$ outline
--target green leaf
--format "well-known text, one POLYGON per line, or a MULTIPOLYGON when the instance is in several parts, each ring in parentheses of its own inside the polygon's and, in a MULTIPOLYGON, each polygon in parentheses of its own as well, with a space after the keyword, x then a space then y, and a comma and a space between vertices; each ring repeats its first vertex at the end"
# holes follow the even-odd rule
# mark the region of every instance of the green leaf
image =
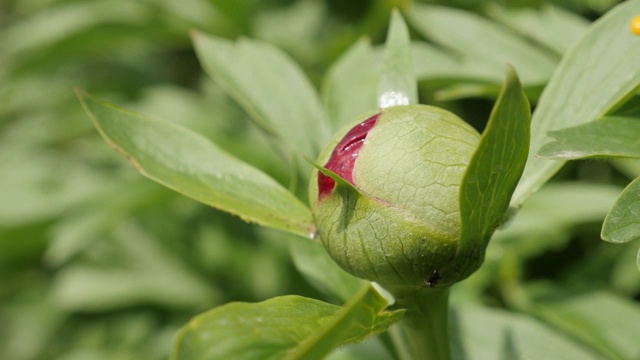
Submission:
POLYGON ((609 162, 619 171, 624 175, 630 178, 634 178, 640 176, 640 159, 630 158, 614 158, 609 162))
POLYGON ((370 286, 366 286, 343 307, 329 304, 317 300, 294 296, 283 296, 255 304, 241 303, 231 303, 198 316, 180 331, 171 359, 183 360, 209 358, 214 359, 241 359, 245 360, 286 359, 321 359, 332 350, 342 345, 361 341, 366 337, 385 330, 401 318, 404 312, 400 311, 391 312, 384 310, 388 303, 370 286))
POLYGON ((459 83, 447 87, 437 91, 434 94, 435 99, 439 101, 449 101, 472 97, 486 97, 490 98, 497 97, 501 89, 501 88, 498 84, 486 83, 459 83))
POLYGON ((146 207, 155 207, 164 206, 167 198, 179 196, 174 192, 155 183, 150 182, 142 177, 136 177, 132 181, 118 182, 116 187, 109 192, 100 196, 85 206, 78 206, 70 213, 57 221, 51 229, 51 234, 44 257, 45 262, 51 266, 57 267, 62 265, 75 257, 101 238, 104 234, 133 213, 138 213, 146 207))
POLYGON ((535 157, 540 148, 549 141, 548 131, 576 126, 600 118, 613 111, 629 97, 640 84, 640 51, 638 51, 638 37, 629 31, 630 20, 640 12, 640 0, 623 2, 594 23, 584 37, 565 55, 544 91, 533 116, 531 145, 526 168, 512 200, 513 205, 518 205, 539 188, 560 169, 564 162, 541 159, 535 157))
POLYGON ((640 119, 617 117, 605 117, 588 123, 565 129, 549 132, 549 136, 556 139, 544 145, 538 152, 539 157, 550 159, 561 159, 565 160, 600 157, 631 157, 640 158, 640 149, 637 144, 640 137, 640 119))
POLYGON ((235 43, 216 37, 194 32, 192 36, 197 54, 204 68, 252 117, 260 125, 280 142, 289 154, 298 157, 305 156, 311 158, 315 158, 330 136, 327 120, 319 98, 314 89, 299 67, 279 49, 265 43, 247 39, 240 39, 235 43))
POLYGON ((569 242, 577 229, 586 224, 601 222, 613 205, 621 189, 614 185, 571 182, 550 183, 529 198, 525 206, 520 209, 514 219, 506 226, 497 230, 492 238, 491 245, 496 245, 500 254, 508 251, 514 251, 519 258, 531 258, 549 251, 558 251, 569 242))
POLYGON ((319 36, 326 28, 327 6, 324 2, 312 1, 298 1, 286 6, 279 6, 272 9, 265 9, 256 13, 250 28, 250 33, 267 42, 275 45, 291 54, 305 64, 314 63, 322 54, 322 47, 317 46, 319 36))
POLYGON ((452 358, 470 360, 503 359, 552 359, 574 360, 600 359, 596 355, 583 347, 578 343, 567 338, 557 331, 529 317, 500 310, 483 307, 457 307, 452 314, 452 320, 451 331, 454 336, 452 340, 452 358))
POLYGON ((584 347, 600 353, 601 357, 609 359, 637 359, 640 355, 640 345, 637 341, 637 336, 640 332, 640 307, 637 303, 605 291, 597 291, 575 294, 554 286, 538 286, 533 288, 534 294, 530 311, 541 320, 563 332, 567 335, 581 342, 584 347))
MULTIPOLYGON (((14 359, 18 360, 33 359, 40 357, 45 353, 52 353, 50 346, 51 342, 58 338, 63 327, 70 320, 71 314, 66 312, 54 303, 47 294, 48 284, 45 277, 36 277, 32 276, 22 276, 17 279, 27 284, 22 291, 10 293, 11 297, 5 297, 0 312, 3 322, 3 338, 0 342, 0 354, 3 359, 14 359)), ((3 287, 9 283, 3 279, 3 287)), ((68 331, 63 332, 68 336, 68 331)), ((12 274, 14 278, 17 274, 12 274)))
POLYGON ((487 243, 493 232, 504 219, 511 196, 519 180, 526 160, 529 143, 530 108, 514 69, 507 67, 505 84, 500 95, 495 104, 479 145, 466 171, 460 190, 461 237, 457 256, 470 257, 471 266, 479 266, 483 258, 487 243))
MULTIPOLYGON (((416 76, 417 80, 427 82, 435 91, 433 95, 436 101, 449 101, 472 97, 478 97, 494 99, 499 95, 504 75, 504 63, 498 67, 476 62, 474 58, 462 57, 454 53, 422 41, 412 41, 412 47, 416 76)), ((539 97, 543 87, 541 84, 529 83, 523 83, 527 97, 535 103, 539 97)))
POLYGON ((408 29, 399 11, 395 8, 392 14, 380 71, 380 82, 378 90, 378 98, 379 106, 383 108, 398 105, 417 104, 417 85, 414 72, 413 57, 408 29))
POLYGON ((587 31, 589 24, 588 20, 574 13, 568 11, 549 3, 545 3, 539 8, 530 8, 528 7, 507 9, 492 3, 489 8, 489 12, 492 17, 514 30, 538 43, 547 47, 559 55, 563 54, 587 31))
POLYGON ((41 12, 36 12, 31 16, 22 19, 6 29, 3 34, 3 47, 7 54, 20 55, 61 43, 76 34, 89 31, 94 27, 103 26, 118 19, 122 26, 139 23, 145 21, 145 8, 143 4, 124 1, 104 1, 98 1, 52 6, 41 12))
POLYGON ((310 210, 292 194, 274 180, 257 169, 232 157, 201 136, 177 125, 143 117, 92 97, 79 91, 78 95, 85 109, 104 138, 115 149, 129 159, 142 174, 159 183, 203 203, 239 216, 245 220, 287 231, 307 237, 315 231, 310 210))
POLYGON ((52 284, 51 295, 58 306, 67 310, 80 311, 104 311, 124 308, 129 306, 153 304, 171 308, 186 309, 205 309, 212 303, 218 303, 222 294, 174 253, 161 245, 160 241, 147 233, 137 223, 125 222, 115 229, 112 241, 101 249, 109 249, 105 253, 117 254, 118 264, 114 266, 106 266, 105 261, 97 265, 84 262, 67 266, 58 272, 52 284))
MULTIPOLYGON (((442 49, 424 41, 412 41, 413 61, 416 78, 420 80, 449 79, 460 79, 475 78, 474 75, 477 75, 477 69, 467 69, 468 64, 461 59, 442 49)), ((503 75, 501 71, 499 76, 495 76, 495 81, 500 82, 503 75)), ((476 76, 481 79, 486 79, 481 76, 476 76)), ((491 73, 487 77, 495 74, 491 73)))
POLYGON ((323 97, 332 128, 336 130, 354 121, 360 115, 377 107, 378 83, 378 75, 376 71, 373 52, 368 40, 361 40, 356 43, 331 66, 323 82, 323 97))
POLYGON ((22 151, 4 148, 0 152, 0 185, 0 228, 20 227, 45 221, 52 219, 64 212, 76 208, 99 194, 111 189, 113 185, 106 179, 95 172, 88 166, 70 158, 56 157, 53 151, 39 153, 32 150, 22 151), (66 170, 60 172, 61 167, 66 170))
POLYGON ((607 215, 604 222, 601 235, 604 240, 616 243, 622 243, 631 241, 640 238, 640 178, 637 178, 627 186, 619 196, 610 212, 607 215))
MULTIPOLYGON (((523 38, 516 35, 496 23, 470 12, 440 6, 417 4, 416 2, 407 14, 408 19, 416 30, 422 35, 444 46, 461 58, 461 70, 468 73, 482 75, 486 78, 491 78, 498 82, 506 63, 512 64, 515 68, 519 69, 522 81, 527 84, 540 84, 546 82, 555 67, 556 60, 532 45, 523 38)), ((425 62, 431 61, 425 58, 425 62)))
POLYGON ((637 245, 633 243, 628 243, 624 244, 617 244, 615 248, 618 254, 614 259, 608 258, 603 267, 610 269, 610 273, 605 275, 607 281, 610 285, 611 290, 618 294, 632 298, 636 295, 640 293, 640 277, 638 263, 638 257, 640 253, 636 248, 637 245))

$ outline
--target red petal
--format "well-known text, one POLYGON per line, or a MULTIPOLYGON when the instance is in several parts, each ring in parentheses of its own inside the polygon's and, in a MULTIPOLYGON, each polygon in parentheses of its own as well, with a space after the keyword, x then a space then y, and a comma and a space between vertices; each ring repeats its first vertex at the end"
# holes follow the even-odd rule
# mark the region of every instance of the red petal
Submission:
MULTIPOLYGON (((377 114, 357 125, 348 132, 342 140, 338 143, 325 167, 339 175, 350 183, 354 185, 353 176, 353 170, 355 163, 365 139, 370 131, 376 123, 381 114, 377 114)), ((335 181, 321 172, 318 176, 319 199, 323 198, 331 193, 335 186, 335 181)))

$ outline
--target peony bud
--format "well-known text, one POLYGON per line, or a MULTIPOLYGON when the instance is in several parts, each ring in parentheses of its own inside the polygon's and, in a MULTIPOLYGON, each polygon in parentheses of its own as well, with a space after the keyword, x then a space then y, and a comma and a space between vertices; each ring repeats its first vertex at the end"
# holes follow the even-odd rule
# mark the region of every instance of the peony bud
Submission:
POLYGON ((320 238, 332 258, 345 270, 356 276, 391 286, 436 286, 449 285, 461 280, 459 265, 455 257, 461 231, 459 204, 459 190, 466 169, 479 142, 480 136, 474 129, 454 114, 435 107, 417 105, 386 108, 375 114, 370 114, 339 133, 320 155, 317 163, 325 164, 323 170, 314 172, 310 186, 311 205, 320 238))

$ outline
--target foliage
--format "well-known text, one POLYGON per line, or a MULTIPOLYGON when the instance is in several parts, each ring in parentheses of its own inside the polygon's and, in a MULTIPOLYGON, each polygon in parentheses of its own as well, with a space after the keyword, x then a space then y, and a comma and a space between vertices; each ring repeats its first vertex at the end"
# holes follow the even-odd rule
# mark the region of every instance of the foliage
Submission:
MULTIPOLYGON (((505 7, 499 2, 443 2, 439 5, 405 1, 357 2, 347 6, 336 1, 191 0, 178 6, 173 1, 7 1, 0 6, 0 229, 0 359, 167 359, 175 338, 200 347, 189 339, 216 314, 231 315, 230 308, 258 311, 270 306, 277 311, 317 308, 307 326, 327 331, 294 334, 297 346, 284 346, 314 359, 343 343, 330 359, 401 358, 393 332, 361 340, 390 326, 403 314, 385 307, 391 301, 335 266, 319 243, 301 238, 312 233, 304 202, 311 166, 303 157, 314 158, 330 134, 358 115, 375 107, 389 52, 382 45, 392 7, 400 7, 410 30, 412 68, 396 68, 406 90, 408 76, 417 78, 419 101, 449 108, 481 130, 500 91, 507 61, 518 71, 524 91, 534 104, 530 158, 512 204, 522 206, 517 215, 493 236, 482 269, 452 289, 451 347, 454 358, 479 359, 507 357, 636 359, 640 353, 633 336, 640 331, 640 278, 635 244, 612 245, 599 240, 604 217, 603 239, 627 243, 639 237, 637 222, 638 179, 640 166, 620 161, 571 161, 557 174, 562 162, 579 157, 637 157, 633 135, 638 117, 638 38, 628 31, 628 21, 640 13, 640 2, 630 0, 608 11, 613 2, 577 1, 505 7), (124 111, 81 92, 81 98, 100 130, 148 176, 184 194, 257 223, 289 231, 263 229, 200 204, 139 176, 126 159, 117 157, 99 137, 73 92, 74 86, 136 112, 124 111), (243 202, 212 190, 242 186, 247 193, 243 202), (165 119, 152 121, 138 112, 165 119), (163 172, 168 163, 178 172, 163 172), (551 182, 529 197, 554 174, 551 182), (350 318, 366 324, 356 328, 350 318), (264 209, 253 205, 258 197, 264 209)), ((192 346, 172 350, 180 359, 192 346)))

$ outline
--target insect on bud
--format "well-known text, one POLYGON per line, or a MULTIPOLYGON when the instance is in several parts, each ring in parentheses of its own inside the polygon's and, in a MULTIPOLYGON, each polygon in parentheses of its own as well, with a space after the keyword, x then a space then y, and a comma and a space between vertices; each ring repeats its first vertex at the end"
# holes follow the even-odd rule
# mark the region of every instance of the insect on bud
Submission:
POLYGON ((418 286, 431 287, 449 285, 461 280, 455 257, 461 230, 459 206, 459 190, 466 169, 479 142, 480 136, 473 128, 455 115, 442 109, 421 105, 389 107, 374 115, 370 114, 339 133, 320 155, 317 163, 325 165, 323 170, 314 172, 310 186, 311 205, 320 238, 332 258, 345 270, 356 276, 390 286, 418 286))

